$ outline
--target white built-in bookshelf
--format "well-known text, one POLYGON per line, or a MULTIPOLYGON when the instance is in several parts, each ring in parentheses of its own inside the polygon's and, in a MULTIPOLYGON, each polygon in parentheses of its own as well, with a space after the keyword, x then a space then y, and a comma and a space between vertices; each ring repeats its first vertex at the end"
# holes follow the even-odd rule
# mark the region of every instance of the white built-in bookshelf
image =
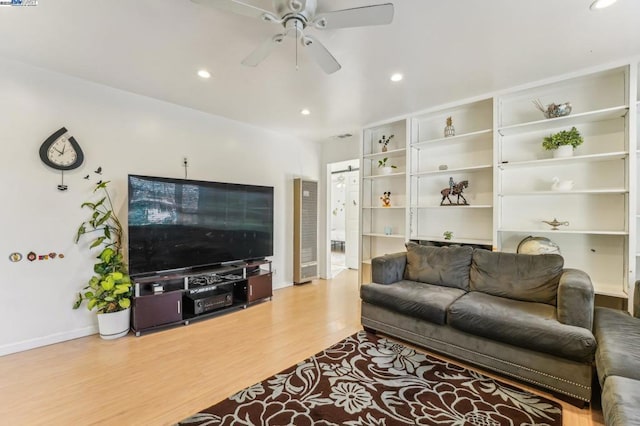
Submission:
POLYGON ((369 126, 363 131, 362 148, 361 253, 364 272, 361 276, 363 283, 370 281, 370 260, 374 257, 403 250, 407 239, 482 245, 500 251, 515 252, 520 242, 529 235, 547 237, 559 246, 567 267, 585 270, 591 276, 597 294, 626 298, 640 269, 640 199, 637 195, 640 179, 637 169, 640 158, 640 65, 637 59, 621 65, 557 78, 435 108, 389 122, 369 126), (541 147, 544 136, 576 126, 584 140, 571 157, 557 158, 541 147), (450 177, 456 182, 469 181, 463 193, 470 205, 442 205, 441 190, 448 188, 450 177), (543 104, 571 102, 572 112, 565 117, 547 118, 532 103, 539 100, 543 104), (398 167, 389 174, 382 174, 376 164, 384 157, 398 167), (381 151, 380 139, 391 134, 395 136, 386 153, 381 151), (382 207, 380 197, 387 191, 391 191, 392 207, 382 207), (555 220, 570 223, 554 231, 545 221, 555 220), (571 188, 554 187, 554 179, 574 182, 571 188), (451 120, 456 134, 444 136, 448 116, 451 120))

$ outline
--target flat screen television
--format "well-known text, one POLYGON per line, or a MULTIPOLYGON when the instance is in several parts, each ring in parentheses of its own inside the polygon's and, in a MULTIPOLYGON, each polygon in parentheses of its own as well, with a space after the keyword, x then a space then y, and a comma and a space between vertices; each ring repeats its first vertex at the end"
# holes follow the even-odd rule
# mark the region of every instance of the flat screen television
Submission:
POLYGON ((199 268, 237 261, 262 258, 273 255, 273 187, 143 176, 128 175, 128 227, 129 271, 131 275, 150 274, 172 270, 199 268))

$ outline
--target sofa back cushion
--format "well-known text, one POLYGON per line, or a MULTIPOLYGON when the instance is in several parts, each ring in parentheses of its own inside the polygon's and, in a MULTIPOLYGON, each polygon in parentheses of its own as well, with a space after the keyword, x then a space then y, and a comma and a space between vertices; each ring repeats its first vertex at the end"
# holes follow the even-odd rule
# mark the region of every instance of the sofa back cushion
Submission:
POLYGON ((470 290, 478 291, 497 296, 506 297, 511 299, 556 305, 557 291, 564 264, 562 256, 555 254, 532 255, 474 250, 470 274, 470 290))
POLYGON ((473 250, 471 247, 460 247, 456 246, 444 247, 425 246, 410 242, 406 243, 407 251, 407 263, 405 271, 405 280, 417 281, 436 285, 440 285, 469 291, 469 275, 473 250))

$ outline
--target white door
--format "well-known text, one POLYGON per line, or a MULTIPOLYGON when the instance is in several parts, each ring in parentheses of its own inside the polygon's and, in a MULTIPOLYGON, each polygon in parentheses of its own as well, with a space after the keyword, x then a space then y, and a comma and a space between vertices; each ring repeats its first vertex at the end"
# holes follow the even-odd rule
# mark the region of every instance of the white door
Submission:
POLYGON ((359 257, 358 250, 359 246, 358 242, 359 238, 359 171, 355 170, 347 173, 347 181, 345 205, 345 259, 346 267, 350 269, 358 269, 358 261, 359 257))

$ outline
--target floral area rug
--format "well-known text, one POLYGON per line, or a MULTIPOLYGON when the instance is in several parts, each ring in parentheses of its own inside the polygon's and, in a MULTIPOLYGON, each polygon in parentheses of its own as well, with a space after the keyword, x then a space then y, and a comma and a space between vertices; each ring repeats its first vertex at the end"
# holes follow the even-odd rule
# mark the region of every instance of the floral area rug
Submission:
POLYGON ((362 331, 336 344, 322 352, 280 373, 235 394, 225 400, 182 421, 178 425, 319 425, 378 426, 407 425, 562 425, 562 412, 559 404, 484 376, 480 374, 421 353, 398 343, 366 333, 362 331))

